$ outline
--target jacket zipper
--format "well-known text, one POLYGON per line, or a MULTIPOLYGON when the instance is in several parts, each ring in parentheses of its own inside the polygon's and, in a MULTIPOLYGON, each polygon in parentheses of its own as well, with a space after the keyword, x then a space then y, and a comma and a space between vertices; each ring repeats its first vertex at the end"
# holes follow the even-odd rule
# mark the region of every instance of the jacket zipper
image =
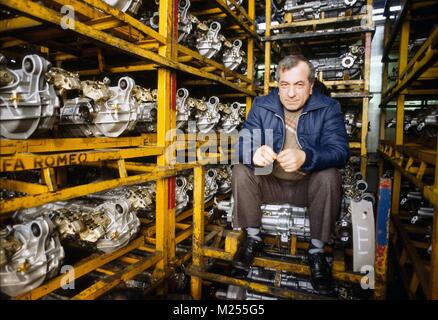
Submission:
POLYGON ((302 113, 298 116, 296 128, 296 139, 297 143, 300 147, 300 149, 303 149, 299 141, 298 136, 298 128, 300 117, 305 114, 307 114, 307 112, 304 112, 302 113))
POLYGON ((278 117, 282 121, 283 127, 283 138, 282 145, 280 149, 280 151, 284 149, 283 148, 285 141, 285 133, 286 135, 285 128, 285 124, 284 119, 280 116, 278 114, 274 113, 274 115, 278 117))

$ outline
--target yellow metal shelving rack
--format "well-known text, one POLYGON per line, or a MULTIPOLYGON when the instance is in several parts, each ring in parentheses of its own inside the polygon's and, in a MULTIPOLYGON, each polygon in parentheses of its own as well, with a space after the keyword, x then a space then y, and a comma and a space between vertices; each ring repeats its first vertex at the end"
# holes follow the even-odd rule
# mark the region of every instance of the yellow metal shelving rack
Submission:
MULTIPOLYGON (((379 152, 382 157, 394 167, 394 173, 392 195, 391 215, 393 228, 392 241, 394 252, 402 271, 402 280, 409 298, 413 299, 417 296, 419 287, 427 299, 438 299, 438 171, 436 167, 438 151, 425 144, 429 141, 407 142, 403 133, 405 104, 406 100, 434 100, 438 95, 438 28, 434 25, 430 30, 430 34, 411 59, 408 55, 408 49, 411 31, 415 23, 427 23, 428 16, 433 10, 436 3, 424 1, 402 1, 400 11, 394 23, 390 20, 389 8, 392 1, 387 1, 385 5, 386 22, 385 37, 385 47, 382 61, 384 62, 380 127, 380 139, 379 152), (430 261, 424 260, 420 255, 418 249, 424 249, 424 243, 413 240, 411 235, 416 233, 416 229, 408 224, 404 223, 408 215, 400 210, 400 191, 402 178, 407 179, 422 191, 423 197, 436 208, 432 228, 432 250, 430 261), (385 121, 387 108, 393 107, 389 102, 396 101, 396 118, 395 141, 385 140, 385 121), (396 42, 398 46, 398 76, 395 82, 389 87, 388 80, 390 53, 396 50, 396 42), (431 185, 424 181, 427 176, 434 178, 434 183, 431 185), (423 15, 419 10, 430 10, 423 15)), ((380 174, 384 173, 382 160, 380 174)), ((433 15, 428 19, 435 19, 433 15)))
MULTIPOLYGON (((175 127, 176 94, 177 72, 194 76, 204 80, 194 80, 196 85, 213 83, 222 85, 232 92, 223 95, 230 97, 246 97, 247 109, 256 93, 252 80, 254 46, 262 46, 254 28, 254 0, 250 1, 249 14, 239 6, 237 12, 231 11, 223 0, 214 0, 214 12, 232 21, 238 36, 247 39, 248 53, 248 76, 227 69, 220 63, 204 57, 190 49, 177 43, 177 0, 161 0, 158 5, 160 17, 169 17, 159 21, 159 30, 155 31, 131 16, 121 12, 99 0, 46 0, 41 3, 18 0, 1 0, 1 6, 18 13, 15 17, 0 22, 0 34, 1 50, 13 54, 16 47, 25 44, 32 44, 43 54, 49 55, 56 64, 88 58, 98 60, 98 67, 94 69, 75 70, 82 76, 94 76, 103 73, 136 73, 141 76, 152 74, 156 76, 158 93, 158 116, 157 133, 131 137, 109 138, 67 138, 16 140, 0 140, 1 152, 0 156, 1 172, 13 172, 36 169, 41 171, 42 184, 32 184, 12 179, 0 181, 1 188, 25 192, 26 196, 2 201, 0 211, 2 221, 17 209, 29 208, 56 201, 65 200, 121 186, 156 180, 156 214, 155 225, 143 228, 140 236, 125 247, 111 254, 94 254, 78 262, 75 266, 74 280, 94 271, 108 276, 76 295, 72 299, 94 299, 145 270, 153 268, 153 288, 159 287, 170 274, 175 266, 191 259, 191 252, 179 257, 175 253, 175 244, 191 236, 191 225, 181 221, 191 216, 191 210, 186 211, 175 219, 175 205, 174 200, 175 176, 179 171, 196 168, 200 170, 197 163, 169 165, 165 152, 166 148, 172 141, 166 141, 166 132, 175 127), (71 187, 64 187, 65 177, 63 169, 71 165, 90 165, 118 170, 119 178, 71 187), (89 41, 93 46, 79 52, 66 44, 60 44, 56 40, 65 36, 89 41), (68 30, 61 28, 65 16, 59 10, 66 5, 74 9, 75 16, 67 22, 75 28, 68 30), (115 60, 106 58, 106 52, 121 54, 130 59, 122 64, 108 63, 115 60), (133 158, 141 158, 155 156, 157 162, 149 164, 126 161, 133 158), (105 265, 114 260, 126 265, 120 270, 107 269, 105 265), (175 231, 178 227, 182 232, 175 237, 175 231), (133 251, 147 253, 138 255, 133 251)), ((63 275, 59 276, 16 299, 38 299, 60 288, 63 275)), ((195 199, 194 208, 204 206, 204 199, 195 199)))

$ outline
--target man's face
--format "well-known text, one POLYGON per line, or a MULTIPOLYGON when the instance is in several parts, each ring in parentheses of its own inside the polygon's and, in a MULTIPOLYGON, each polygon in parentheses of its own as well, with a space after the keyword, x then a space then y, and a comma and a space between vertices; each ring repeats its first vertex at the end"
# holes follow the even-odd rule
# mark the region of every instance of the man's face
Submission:
POLYGON ((310 83, 308 77, 310 71, 308 65, 304 62, 300 61, 296 66, 291 69, 280 72, 279 85, 279 93, 280 99, 284 107, 288 110, 293 111, 298 110, 303 107, 309 97, 312 93, 313 83, 310 83))

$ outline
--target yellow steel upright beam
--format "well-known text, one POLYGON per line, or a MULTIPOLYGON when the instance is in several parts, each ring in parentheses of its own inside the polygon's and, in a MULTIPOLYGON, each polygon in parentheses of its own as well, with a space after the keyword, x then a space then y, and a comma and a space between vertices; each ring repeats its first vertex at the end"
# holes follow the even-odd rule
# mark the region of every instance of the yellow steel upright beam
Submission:
MULTIPOLYGON (((155 281, 165 276, 168 266, 169 242, 168 237, 175 233, 169 227, 169 217, 175 214, 169 211, 169 179, 159 179, 156 184, 156 250, 163 253, 163 258, 157 265, 153 275, 155 281)), ((157 88, 158 92, 157 106, 158 110, 157 121, 157 145, 161 146, 165 148, 169 145, 169 141, 166 141, 166 134, 171 128, 172 115, 171 106, 171 82, 172 74, 170 70, 165 68, 158 68, 158 84, 157 88)), ((162 0, 159 6, 159 15, 164 18, 159 20, 159 33, 166 38, 166 44, 159 47, 159 55, 168 58, 172 57, 173 40, 173 8, 174 0, 162 0)), ((164 155, 157 157, 157 165, 168 165, 168 160, 165 152, 164 155)))
POLYGON ((269 92, 270 76, 271 54, 271 41, 267 39, 270 37, 271 31, 271 11, 272 9, 270 0, 267 0, 265 3, 266 8, 265 9, 266 23, 265 38, 266 36, 265 49, 265 61, 264 88, 264 93, 266 96, 269 92))
MULTIPOLYGON (((248 38, 247 55, 247 77, 253 82, 254 80, 254 39, 252 38, 248 38)), ((255 0, 249 0, 248 3, 248 15, 251 21, 255 19, 255 0)), ((248 115, 252 102, 252 97, 247 95, 246 100, 246 116, 248 115)), ((248 90, 252 91, 254 87, 254 82, 248 86, 248 90)), ((255 25, 251 23, 251 29, 255 31, 255 25)))
MULTIPOLYGON (((438 207, 435 207, 435 211, 432 228, 432 249, 430 265, 430 300, 438 300, 438 207)), ((435 178, 434 189, 438 191, 438 170, 435 166, 435 178)), ((436 152, 436 157, 435 164, 438 165, 438 152, 436 152)))
MULTIPOLYGON (((410 32, 410 20, 405 20, 402 25, 401 34, 400 46, 399 51, 399 68, 398 77, 400 78, 404 71, 407 65, 408 57, 409 31, 410 32)), ((398 146, 403 144, 404 111, 405 95, 399 95, 397 99, 396 114, 396 131, 395 144, 398 146)), ((401 179, 401 171, 395 168, 394 173, 394 179, 393 183, 391 211, 394 214, 398 214, 399 210, 400 195, 401 179)), ((395 154, 398 154, 397 150, 395 154)))
MULTIPOLYGON (((361 172, 364 177, 366 177, 367 155, 367 144, 369 111, 369 97, 364 97, 362 105, 362 118, 361 141, 361 172)), ((364 91, 369 93, 370 85, 370 73, 371 51, 371 33, 365 33, 365 52, 364 75, 364 91)))
MULTIPOLYGON (((203 265, 202 248, 204 241, 204 169, 201 165, 194 168, 194 185, 193 222, 193 227, 192 266, 198 269, 202 269, 203 265)), ((202 281, 201 277, 191 276, 191 289, 192 297, 197 300, 201 299, 202 289, 202 281)))

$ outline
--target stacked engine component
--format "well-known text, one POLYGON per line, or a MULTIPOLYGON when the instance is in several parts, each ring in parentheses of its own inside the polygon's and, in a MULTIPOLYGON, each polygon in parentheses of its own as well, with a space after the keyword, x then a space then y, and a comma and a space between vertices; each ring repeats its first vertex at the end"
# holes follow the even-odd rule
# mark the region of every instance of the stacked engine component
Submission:
POLYGON ((128 13, 132 15, 136 15, 138 12, 142 4, 143 0, 104 0, 107 4, 116 8, 123 12, 128 13))
POLYGON ((44 281, 57 275, 63 262, 64 256, 64 250, 61 245, 58 233, 52 221, 47 217, 42 216, 35 219, 8 226, 0 230, 0 290, 5 294, 9 296, 17 296, 33 289, 41 285, 44 281))
POLYGON ((37 133, 52 130, 58 122, 62 136, 85 137, 100 136, 117 137, 130 132, 142 133, 156 131, 157 114, 157 91, 148 89, 135 85, 135 81, 129 77, 124 77, 119 80, 117 86, 110 87, 108 79, 101 81, 80 81, 79 75, 59 68, 50 68, 50 62, 36 55, 29 55, 24 58, 21 70, 11 70, 6 67, 6 60, 5 56, 0 56, 0 115, 1 135, 6 138, 13 139, 26 139, 37 133))
POLYGON ((362 127, 362 123, 357 112, 351 111, 349 111, 344 114, 344 119, 346 131, 349 138, 352 138, 356 136, 362 127))
POLYGON ((135 203, 129 199, 124 198, 95 202, 83 200, 75 200, 68 202, 58 202, 44 205, 40 207, 17 211, 14 216, 16 220, 25 222, 30 221, 39 217, 46 217, 50 219, 58 231, 62 242, 90 249, 96 249, 107 253, 112 252, 128 244, 136 235, 139 230, 140 222, 135 213, 134 207, 135 203))
POLYGON ((35 134, 49 131, 54 127, 60 104, 59 98, 56 94, 53 86, 48 84, 45 79, 45 74, 50 67, 50 63, 42 57, 35 55, 28 55, 23 58, 22 64, 22 68, 18 70, 12 70, 7 68, 7 61, 6 57, 0 54, 0 132, 1 136, 9 139, 26 139, 35 134))
POLYGON ((243 121, 244 117, 244 112, 239 103, 224 104, 220 102, 218 97, 214 96, 210 97, 207 101, 204 99, 197 99, 189 96, 189 91, 183 87, 177 90, 177 113, 176 118, 177 124, 177 128, 190 133, 195 133, 197 132, 206 134, 212 132, 216 129, 220 132, 229 133, 238 128, 243 121))
MULTIPOLYGON (((246 62, 245 53, 242 49, 242 41, 236 40, 232 43, 228 41, 220 32, 222 26, 220 22, 216 21, 205 21, 201 22, 198 18, 192 15, 189 11, 191 4, 190 0, 180 0, 178 6, 178 42, 186 44, 196 49, 201 55, 210 59, 220 57, 224 65, 231 70, 235 70, 242 65, 241 73, 245 71, 244 65, 246 62)), ((159 26, 159 12, 147 12, 140 15, 139 20, 152 28, 157 30, 159 26)), ((235 9, 233 4, 229 3, 230 8, 235 9)))
POLYGON ((345 168, 341 170, 343 183, 342 182, 343 192, 340 215, 336 223, 335 232, 336 241, 337 240, 346 245, 351 244, 352 238, 352 229, 351 202, 354 201, 358 202, 362 200, 366 200, 375 203, 375 198, 373 194, 367 191, 368 185, 360 172, 356 172, 352 164, 348 163, 345 168))
MULTIPOLYGON (((332 292, 322 292, 314 289, 309 279, 295 275, 289 272, 272 270, 274 269, 255 267, 251 267, 251 268, 246 278, 251 281, 287 289, 314 294, 329 294, 339 299, 350 300, 357 298, 353 288, 342 284, 336 284, 332 292)), ((215 294, 217 299, 234 300, 278 300, 278 298, 270 296, 264 295, 249 291, 245 288, 231 285, 229 285, 226 291, 224 290, 217 290, 215 294)))
POLYGON ((415 188, 412 188, 410 184, 402 185, 402 191, 400 203, 401 208, 410 214, 411 217, 410 222, 413 225, 418 225, 424 227, 426 231, 423 236, 425 241, 429 243, 427 253, 431 254, 432 249, 431 244, 431 234, 433 221, 435 212, 433 206, 422 196, 421 191, 415 188))
MULTIPOLYGON (((438 130, 438 109, 428 109, 424 109, 408 110, 405 112, 404 123, 404 133, 409 136, 415 138, 421 137, 430 138, 436 138, 438 130)), ((392 118, 386 122, 386 128, 396 128, 396 118, 392 118)))
POLYGON ((362 74, 362 68, 364 61, 364 47, 357 45, 350 45, 348 50, 339 56, 327 57, 323 57, 309 60, 314 66, 317 73, 321 74, 322 80, 328 81, 329 80, 348 80, 359 79, 362 74))
MULTIPOLYGON (((262 214, 261 229, 261 233, 280 237, 281 247, 287 247, 291 236, 294 235, 301 239, 306 240, 310 239, 310 223, 308 215, 307 208, 298 207, 290 204, 263 204, 261 207, 262 214)), ((233 198, 230 200, 218 202, 213 210, 217 210, 225 215, 227 222, 232 222, 233 207, 234 205, 233 198)))
POLYGON ((291 13, 293 21, 298 21, 318 19, 324 18, 339 17, 358 14, 366 3, 364 0, 333 0, 319 1, 297 0, 286 0, 283 9, 284 13, 291 13))

